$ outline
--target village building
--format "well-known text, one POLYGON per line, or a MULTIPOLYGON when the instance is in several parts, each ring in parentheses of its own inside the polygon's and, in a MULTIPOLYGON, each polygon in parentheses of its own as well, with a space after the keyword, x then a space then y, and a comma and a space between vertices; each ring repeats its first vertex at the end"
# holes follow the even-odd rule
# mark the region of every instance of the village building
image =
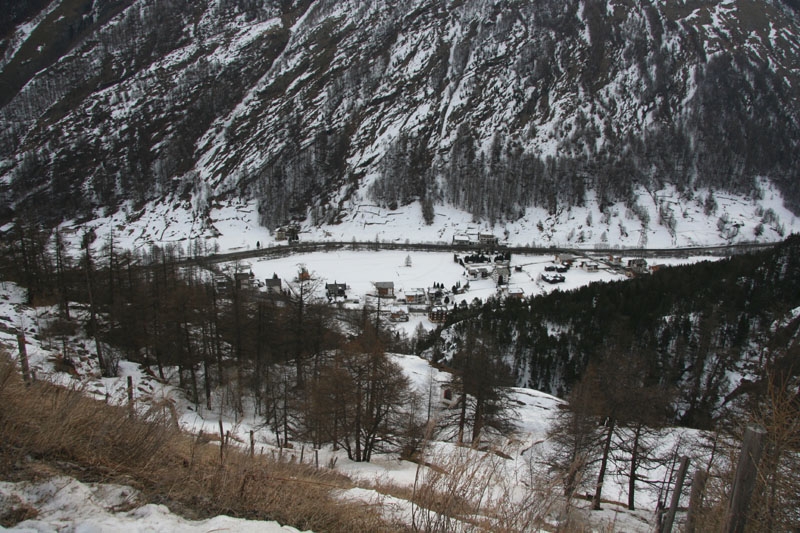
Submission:
POLYGON ((644 258, 636 258, 627 260, 627 269, 630 273, 635 274, 646 274, 649 272, 647 262, 644 258))
POLYGON ((275 239, 278 241, 282 241, 287 240, 291 242, 299 240, 299 227, 294 224, 289 225, 280 227, 275 230, 275 239))
POLYGON ((500 285, 507 284, 509 280, 511 273, 509 266, 501 264, 496 264, 492 272, 492 278, 496 284, 500 285))
POLYGON ((406 303, 410 305, 423 305, 427 303, 427 298, 426 293, 423 289, 419 288, 405 290, 405 295, 406 303))
POLYGON ((524 290, 520 287, 510 287, 508 290, 508 298, 520 300, 524 298, 524 290))
POLYGON ((275 273, 272 278, 267 278, 265 281, 265 289, 268 294, 282 294, 282 283, 280 278, 275 273))
POLYGON ((389 281, 387 282, 373 282, 376 291, 376 295, 380 298, 395 298, 394 287, 394 282, 389 281))
POLYGON ((493 234, 488 232, 480 232, 478 235, 478 243, 483 246, 492 246, 496 245, 498 241, 497 237, 493 234))
POLYGON ((590 272, 598 272, 599 270, 599 264, 595 262, 591 261, 581 261, 579 267, 585 271, 590 272))
POLYGON ((238 272, 234 274, 234 280, 235 286, 237 290, 250 290, 253 288, 254 274, 251 272, 238 272))
POLYGON ((488 278, 491 274, 491 267, 485 264, 481 265, 473 265, 467 264, 465 267, 467 278, 475 280, 480 279, 484 279, 488 278))
POLYGON ((409 316, 407 310, 401 307, 396 306, 391 308, 389 316, 390 321, 397 322, 406 322, 409 320, 409 316))
POLYGON ((347 288, 346 284, 334 282, 325 285, 327 299, 346 298, 346 294, 347 288))
POLYGON ((453 236, 452 240, 452 244, 458 246, 469 246, 473 244, 473 243, 469 235, 463 234, 458 234, 453 236))
POLYGON ((452 240, 452 244, 458 246, 469 246, 474 247, 478 246, 489 247, 495 247, 498 243, 498 239, 492 232, 479 232, 477 233, 472 232, 468 233, 462 233, 454 234, 452 240))
POLYGON ((571 265, 579 258, 576 255, 568 253, 560 253, 555 255, 554 260, 555 264, 566 265, 571 265))
POLYGON ((222 292, 226 292, 230 290, 231 286, 231 280, 227 276, 220 274, 213 276, 214 285, 218 293, 222 292))
POLYGON ((427 290, 427 297, 428 301, 433 302, 439 301, 443 298, 445 294, 445 290, 439 287, 429 287, 427 290))
POLYGON ((431 322, 438 323, 442 323, 446 321, 447 316, 448 312, 446 307, 442 306, 432 306, 428 313, 428 317, 431 322))

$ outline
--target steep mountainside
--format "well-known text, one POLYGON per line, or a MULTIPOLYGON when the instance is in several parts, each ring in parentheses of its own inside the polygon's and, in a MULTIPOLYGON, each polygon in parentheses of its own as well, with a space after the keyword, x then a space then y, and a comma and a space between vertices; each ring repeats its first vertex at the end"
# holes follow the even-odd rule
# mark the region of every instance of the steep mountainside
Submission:
POLYGON ((759 0, 704 1, 700 0, 409 0, 405 1, 275 0, 33 0, 13 2, 12 16, 0 26, 0 203, 5 215, 33 209, 52 221, 113 211, 128 200, 133 211, 144 202, 174 194, 203 215, 216 199, 234 196, 258 200, 261 223, 271 227, 308 215, 313 222, 336 222, 357 197, 388 207, 420 201, 429 220, 435 203, 449 203, 488 221, 517 219, 527 206, 556 207, 583 204, 587 190, 594 190, 600 204, 630 200, 635 187, 657 188, 669 182, 689 195, 695 186, 756 196, 760 176, 772 180, 794 212, 800 211, 800 90, 800 16, 790 2, 759 0))

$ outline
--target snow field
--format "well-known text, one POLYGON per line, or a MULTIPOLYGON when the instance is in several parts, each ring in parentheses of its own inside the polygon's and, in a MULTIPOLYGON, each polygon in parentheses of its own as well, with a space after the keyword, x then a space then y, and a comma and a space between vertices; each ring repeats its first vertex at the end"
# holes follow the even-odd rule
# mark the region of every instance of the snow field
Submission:
MULTIPOLYGON (((695 190, 690 197, 677 191, 671 186, 659 191, 638 190, 637 213, 622 204, 609 205, 602 212, 597 200, 591 192, 587 194, 586 205, 549 213, 543 208, 527 208, 518 220, 494 224, 475 222, 470 214, 446 205, 436 205, 434 222, 430 226, 424 223, 420 205, 415 202, 392 211, 358 199, 366 197, 365 185, 345 206, 346 212, 341 222, 335 225, 313 225, 309 217, 300 224, 300 241, 331 242, 451 243, 456 236, 481 231, 491 232, 504 244, 511 246, 528 246, 574 248, 590 251, 595 248, 638 248, 667 249, 755 242, 777 242, 791 233, 800 232, 800 220, 784 206, 781 194, 765 179, 760 185, 761 197, 757 199, 713 192, 717 207, 713 213, 705 214, 704 203, 711 191, 695 190)), ((287 243, 275 240, 275 233, 259 225, 256 202, 231 201, 224 204, 212 203, 207 219, 193 203, 169 199, 147 205, 144 210, 135 212, 128 206, 111 216, 98 218, 85 224, 66 223, 62 226, 77 249, 83 231, 94 228, 101 243, 112 229, 119 247, 133 249, 179 244, 187 251, 198 241, 210 251, 216 247, 220 252, 252 250, 258 246, 282 246, 287 243)))

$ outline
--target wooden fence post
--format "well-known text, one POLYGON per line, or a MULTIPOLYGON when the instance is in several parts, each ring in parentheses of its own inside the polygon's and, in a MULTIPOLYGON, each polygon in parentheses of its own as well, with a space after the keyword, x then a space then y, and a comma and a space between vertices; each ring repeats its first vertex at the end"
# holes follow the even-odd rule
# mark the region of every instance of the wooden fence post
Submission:
POLYGON ((748 427, 745 432, 729 503, 725 531, 729 533, 742 533, 745 528, 750 500, 757 480, 757 472, 767 431, 760 427, 748 427))
POLYGON ((225 435, 223 425, 221 418, 219 420, 220 442, 220 461, 222 462, 224 457, 225 435))
POLYGON ((706 470, 699 469, 695 471, 691 487, 689 509, 688 509, 686 525, 685 529, 686 533, 695 533, 697 526, 697 517, 702 506, 708 474, 706 470))
POLYGON ((127 395, 129 411, 129 414, 132 418, 134 414, 134 400, 133 385, 132 376, 128 375, 127 378, 127 395))
POLYGON ((30 374, 29 364, 26 347, 26 342, 25 338, 24 333, 21 332, 17 334, 17 338, 19 350, 20 361, 23 378, 26 383, 30 383, 31 379, 30 374))
POLYGON ((663 527, 661 528, 662 533, 671 533, 672 527, 682 491, 683 486, 686 473, 689 463, 689 458, 686 456, 682 456, 673 492, 670 506, 665 516, 663 527))
POLYGON ((250 439, 250 453, 251 457, 254 456, 254 430, 251 429, 249 433, 250 439))

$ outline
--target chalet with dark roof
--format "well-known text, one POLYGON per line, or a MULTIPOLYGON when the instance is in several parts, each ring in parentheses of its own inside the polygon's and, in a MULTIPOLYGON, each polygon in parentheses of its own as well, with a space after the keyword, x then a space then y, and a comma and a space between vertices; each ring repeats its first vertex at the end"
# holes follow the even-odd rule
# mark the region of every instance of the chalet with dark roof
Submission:
POLYGON ((265 289, 268 294, 282 294, 282 282, 280 278, 275 273, 272 278, 267 278, 265 281, 265 289))
POLYGON ((325 285, 326 292, 326 296, 330 299, 342 298, 346 298, 346 294, 347 288, 346 284, 342 283, 335 282, 333 283, 329 283, 325 285))
POLYGON ((235 286, 237 290, 249 290, 253 288, 254 274, 251 272, 238 272, 234 274, 234 280, 235 286))
POLYGON ((373 282, 376 291, 376 295, 381 298, 395 298, 394 289, 394 283, 390 281, 386 282, 373 282))

